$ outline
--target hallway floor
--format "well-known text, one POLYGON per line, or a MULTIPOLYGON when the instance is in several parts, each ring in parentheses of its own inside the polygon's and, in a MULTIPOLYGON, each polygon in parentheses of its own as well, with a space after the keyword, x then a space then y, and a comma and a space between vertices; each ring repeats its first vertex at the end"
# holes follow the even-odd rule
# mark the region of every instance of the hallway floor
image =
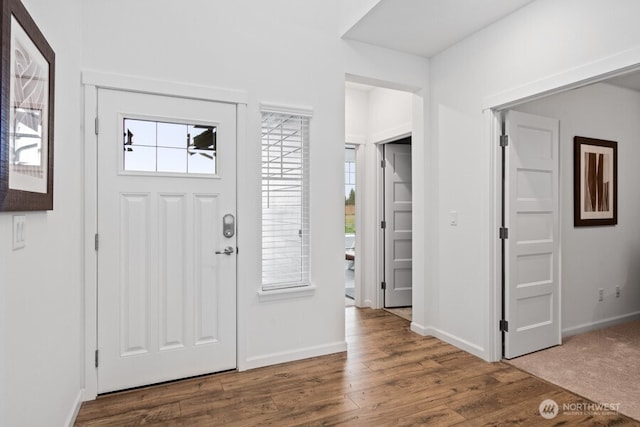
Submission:
POLYGON ((431 425, 558 425, 602 425, 633 426, 639 423, 620 415, 568 414, 561 412, 550 422, 542 418, 539 409, 544 399, 552 399, 560 405, 586 403, 585 399, 504 363, 488 363, 459 349, 432 337, 423 337, 409 331, 409 322, 383 310, 359 309, 350 306, 346 311, 346 334, 349 352, 320 357, 242 372, 229 372, 205 376, 103 396, 94 401, 84 403, 77 419, 76 426, 115 426, 148 424, 170 426, 339 425, 388 426, 431 425))

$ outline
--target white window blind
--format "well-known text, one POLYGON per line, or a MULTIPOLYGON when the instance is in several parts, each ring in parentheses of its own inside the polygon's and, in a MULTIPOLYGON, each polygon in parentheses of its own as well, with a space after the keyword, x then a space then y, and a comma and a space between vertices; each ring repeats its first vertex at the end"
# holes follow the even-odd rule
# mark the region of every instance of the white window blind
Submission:
POLYGON ((305 286, 309 285, 309 128, 310 116, 271 110, 263 107, 262 116, 262 290, 269 290, 305 286))

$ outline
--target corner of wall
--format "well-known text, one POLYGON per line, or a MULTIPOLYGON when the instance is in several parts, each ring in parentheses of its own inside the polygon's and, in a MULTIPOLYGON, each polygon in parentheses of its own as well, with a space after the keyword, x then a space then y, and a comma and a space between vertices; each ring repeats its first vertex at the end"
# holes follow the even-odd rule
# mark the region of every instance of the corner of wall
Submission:
POLYGON ((84 389, 81 389, 78 394, 70 410, 64 425, 69 427, 73 427, 75 425, 75 421, 80 410, 83 401, 84 389))

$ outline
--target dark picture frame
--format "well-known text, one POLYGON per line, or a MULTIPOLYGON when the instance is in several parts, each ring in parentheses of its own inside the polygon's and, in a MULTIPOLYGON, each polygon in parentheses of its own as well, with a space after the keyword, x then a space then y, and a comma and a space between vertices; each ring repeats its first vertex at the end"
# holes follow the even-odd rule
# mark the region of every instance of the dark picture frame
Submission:
POLYGON ((617 142, 606 140, 575 136, 574 141, 574 227, 591 226, 617 225, 617 142))
POLYGON ((1 0, 0 31, 2 55, 0 69, 0 211, 40 211, 53 209, 54 141, 54 117, 55 53, 20 0, 1 0))

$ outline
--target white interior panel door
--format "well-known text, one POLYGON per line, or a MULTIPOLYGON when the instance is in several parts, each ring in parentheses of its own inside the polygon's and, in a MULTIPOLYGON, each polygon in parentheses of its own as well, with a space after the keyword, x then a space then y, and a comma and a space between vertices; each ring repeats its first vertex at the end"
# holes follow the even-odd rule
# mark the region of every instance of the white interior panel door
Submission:
POLYGON ((98 115, 100 127, 98 138, 98 348, 99 352, 98 387, 100 393, 235 368, 236 364, 236 237, 223 235, 223 215, 236 215, 236 105, 101 89, 98 94, 98 115), (215 254, 228 247, 228 253, 215 254))
POLYGON ((400 307, 412 305, 412 193, 411 170, 411 145, 389 143, 384 146, 385 159, 384 184, 385 188, 384 205, 386 226, 385 231, 385 307, 400 307))
POLYGON ((505 246, 505 293, 504 297, 506 319, 508 323, 508 330, 505 334, 505 358, 511 358, 556 345, 561 344, 559 269, 559 234, 558 230, 559 208, 559 124, 558 120, 512 111, 506 114, 506 131, 509 138, 505 159, 505 224, 508 229, 508 236, 505 246))

